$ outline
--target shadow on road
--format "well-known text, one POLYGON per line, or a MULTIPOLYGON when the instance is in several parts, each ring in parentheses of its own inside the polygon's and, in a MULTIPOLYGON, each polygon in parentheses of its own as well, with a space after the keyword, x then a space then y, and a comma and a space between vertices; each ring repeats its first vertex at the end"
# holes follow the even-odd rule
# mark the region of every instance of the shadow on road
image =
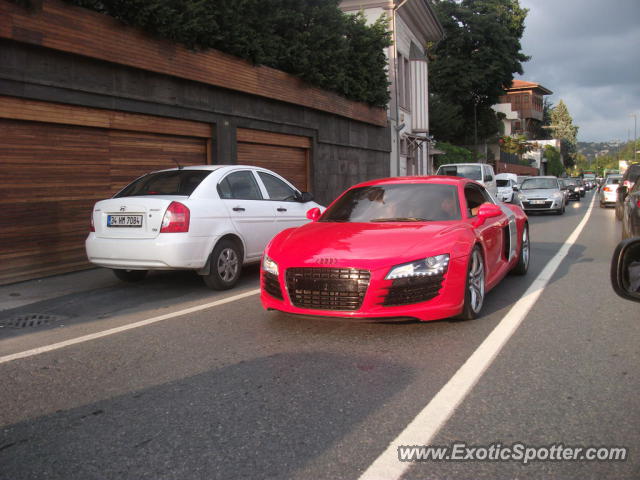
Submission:
POLYGON ((344 436, 358 423, 413 380, 412 369, 389 362, 382 363, 378 357, 336 355, 322 352, 278 354, 244 362, 177 381, 2 428, 0 432, 0 462, 3 478, 19 479, 123 479, 200 478, 213 479, 286 478, 344 436), (376 368, 363 368, 372 363, 376 363, 376 368))

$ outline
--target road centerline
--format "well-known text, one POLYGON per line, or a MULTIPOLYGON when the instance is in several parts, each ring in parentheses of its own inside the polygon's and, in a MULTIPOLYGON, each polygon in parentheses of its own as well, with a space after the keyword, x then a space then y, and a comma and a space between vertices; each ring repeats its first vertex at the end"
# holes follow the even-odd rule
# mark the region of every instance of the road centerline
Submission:
POLYGON ((402 445, 419 446, 429 444, 491 365, 504 346, 518 328, 540 296, 563 260, 580 235, 592 212, 596 197, 594 195, 585 216, 565 241, 559 250, 538 275, 521 298, 512 308, 458 370, 431 400, 387 447, 359 478, 359 480, 399 480, 406 471, 413 465, 409 462, 398 461, 398 447, 402 445))

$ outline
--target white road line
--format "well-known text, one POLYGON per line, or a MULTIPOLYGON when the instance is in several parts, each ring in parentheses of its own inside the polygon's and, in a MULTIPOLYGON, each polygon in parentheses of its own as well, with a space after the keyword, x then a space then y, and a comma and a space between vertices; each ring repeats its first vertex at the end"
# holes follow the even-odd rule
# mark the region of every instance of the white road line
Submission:
POLYGON ((133 329, 141 327, 193 313, 233 302, 259 293, 261 289, 256 289, 219 300, 151 318, 122 326, 94 333, 49 345, 5 356, 0 357, 0 364, 6 363, 15 360, 37 355, 81 343, 112 335, 133 329))
POLYGON ((485 372, 524 319, 541 294, 556 270, 578 238, 589 218, 592 211, 595 199, 595 194, 584 217, 553 258, 549 262, 520 299, 476 350, 426 406, 396 438, 391 442, 387 448, 369 467, 361 476, 359 480, 398 480, 413 465, 409 462, 398 461, 398 445, 428 445, 485 372))

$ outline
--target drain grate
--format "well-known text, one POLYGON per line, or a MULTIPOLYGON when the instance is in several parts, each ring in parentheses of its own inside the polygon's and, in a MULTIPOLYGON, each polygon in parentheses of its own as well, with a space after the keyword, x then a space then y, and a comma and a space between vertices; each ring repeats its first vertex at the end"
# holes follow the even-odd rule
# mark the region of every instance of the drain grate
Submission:
POLYGON ((4 320, 0 320, 0 328, 24 328, 44 326, 64 319, 61 316, 45 314, 23 314, 4 320))

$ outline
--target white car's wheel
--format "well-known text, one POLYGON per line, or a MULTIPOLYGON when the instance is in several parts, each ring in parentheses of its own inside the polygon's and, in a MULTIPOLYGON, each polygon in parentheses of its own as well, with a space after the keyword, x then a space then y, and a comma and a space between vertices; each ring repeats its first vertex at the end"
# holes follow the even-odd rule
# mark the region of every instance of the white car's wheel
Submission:
POLYGON ((236 243, 226 239, 219 242, 213 250, 209 260, 210 264, 210 269, 209 274, 203 276, 203 280, 208 287, 218 290, 223 290, 232 288, 239 280, 242 268, 242 254, 236 243))

